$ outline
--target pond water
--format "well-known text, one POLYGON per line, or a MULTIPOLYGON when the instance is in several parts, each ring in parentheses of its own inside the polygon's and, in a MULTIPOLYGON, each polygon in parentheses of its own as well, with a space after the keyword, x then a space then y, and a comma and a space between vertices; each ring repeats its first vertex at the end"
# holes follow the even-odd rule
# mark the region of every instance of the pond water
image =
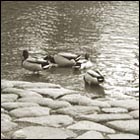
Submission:
POLYGON ((40 75, 34 75, 21 67, 21 60, 22 50, 27 49, 32 56, 42 57, 48 54, 55 54, 61 52, 69 52, 79 54, 84 54, 88 52, 94 65, 93 69, 99 69, 105 78, 104 87, 106 94, 129 94, 134 95, 139 93, 139 20, 139 1, 92 1, 88 2, 84 1, 60 1, 56 2, 40 1, 29 1, 27 2, 23 1, 7 2, 2 1, 1 10, 1 79, 31 81, 50 82, 62 85, 64 87, 81 91, 85 91, 83 76, 86 70, 83 71, 75 72, 71 69, 65 68, 59 68, 42 71, 40 75))

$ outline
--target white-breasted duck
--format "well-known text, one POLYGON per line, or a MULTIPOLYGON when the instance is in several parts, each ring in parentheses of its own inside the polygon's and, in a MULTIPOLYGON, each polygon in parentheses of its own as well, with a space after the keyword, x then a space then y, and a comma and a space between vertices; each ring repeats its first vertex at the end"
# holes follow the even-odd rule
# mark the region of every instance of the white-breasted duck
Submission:
POLYGON ((22 57, 23 55, 22 63, 22 67, 26 69, 35 73, 37 72, 38 74, 40 70, 41 71, 45 69, 48 69, 50 67, 48 61, 35 58, 33 58, 29 57, 29 52, 27 50, 23 50, 23 52, 22 57))
POLYGON ((85 73, 84 78, 84 82, 89 85, 97 85, 103 82, 104 82, 104 78, 100 72, 96 70, 89 70, 85 73))
POLYGON ((84 58, 82 60, 82 58, 78 60, 74 66, 72 67, 75 69, 82 69, 80 70, 84 69, 87 69, 92 67, 93 65, 93 64, 90 59, 89 56, 89 55, 90 54, 86 53, 84 58))

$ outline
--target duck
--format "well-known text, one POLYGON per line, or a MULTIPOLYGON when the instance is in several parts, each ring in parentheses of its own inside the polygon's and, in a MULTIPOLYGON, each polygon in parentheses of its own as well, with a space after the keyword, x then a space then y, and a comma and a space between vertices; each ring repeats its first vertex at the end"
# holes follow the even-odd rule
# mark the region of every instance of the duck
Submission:
POLYGON ((97 70, 89 70, 84 74, 84 78, 83 76, 85 84, 87 84, 91 86, 92 85, 98 85, 103 82, 104 82, 104 78, 101 73, 97 70))
POLYGON ((75 65, 76 65, 77 61, 80 59, 81 55, 71 54, 73 53, 60 52, 62 53, 55 54, 54 56, 50 55, 47 55, 44 59, 44 60, 48 60, 52 65, 50 66, 59 67, 71 67, 75 65))
POLYGON ((86 53, 84 58, 82 60, 82 58, 78 60, 74 66, 72 67, 75 69, 81 70, 90 68, 94 65, 93 64, 90 59, 89 56, 89 55, 90 54, 86 53))
POLYGON ((29 57, 29 52, 27 50, 23 50, 22 57, 23 57, 22 62, 22 66, 23 68, 33 72, 34 73, 38 73, 38 75, 40 71, 47 69, 51 66, 49 64, 46 60, 42 59, 34 58, 29 57))

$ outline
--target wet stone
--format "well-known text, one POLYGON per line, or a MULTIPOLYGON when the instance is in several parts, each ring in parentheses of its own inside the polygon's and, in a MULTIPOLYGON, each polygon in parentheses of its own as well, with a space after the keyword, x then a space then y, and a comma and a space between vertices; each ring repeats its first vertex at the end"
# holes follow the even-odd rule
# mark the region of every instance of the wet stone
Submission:
MULTIPOLYGON (((22 102, 24 103, 20 102, 5 102, 7 103, 2 103, 1 105, 4 109, 9 110, 15 109, 18 108, 26 107, 39 106, 37 103, 32 103, 24 102, 26 103, 22 102)), ((31 99, 31 101, 32 101, 32 100, 31 99)))
POLYGON ((2 90, 6 88, 12 88, 14 85, 9 81, 5 80, 1 80, 1 88, 2 90))
POLYGON ((95 100, 93 100, 85 96, 83 96, 79 94, 73 94, 69 95, 66 95, 60 99, 63 100, 70 102, 71 104, 80 105, 87 105, 91 106, 106 107, 110 107, 110 105, 106 102, 95 100))
POLYGON ((17 127, 17 124, 8 120, 1 120, 1 132, 7 132, 12 130, 17 127))
POLYGON ((132 111, 129 113, 132 117, 133 116, 134 119, 139 119, 139 110, 134 110, 136 111, 132 111))
POLYGON ((58 98, 67 94, 72 94, 77 92, 73 90, 63 89, 65 88, 30 88, 32 89, 27 89, 35 92, 36 92, 42 95, 50 97, 54 99, 58 98))
POLYGON ((59 128, 46 127, 36 126, 29 126, 31 127, 26 127, 17 131, 13 134, 13 138, 16 139, 22 139, 20 138, 25 139, 66 139, 76 137, 77 135, 73 132, 72 131, 59 128))
POLYGON ((1 103, 8 102, 13 102, 17 100, 18 96, 19 95, 11 94, 2 94, 1 97, 1 103))
POLYGON ((105 139, 103 135, 99 132, 93 131, 89 131, 77 137, 76 139, 105 139))
POLYGON ((23 89, 13 88, 6 88, 1 92, 3 93, 7 93, 5 94, 12 93, 17 94, 24 91, 23 89))
POLYGON ((66 107, 71 106, 72 105, 68 102, 64 101, 54 100, 50 98, 38 98, 34 97, 30 98, 32 97, 28 97, 26 98, 22 98, 17 101, 22 102, 30 102, 31 101, 38 104, 42 106, 46 106, 50 108, 55 109, 66 107))
POLYGON ((13 87, 25 89, 26 88, 35 88, 33 87, 38 88, 61 88, 61 86, 56 84, 48 83, 38 82, 34 83, 22 81, 11 81, 11 83, 15 86, 13 87))
MULTIPOLYGON (((44 105, 44 99, 43 97, 37 98, 39 97, 23 97, 19 99, 18 98, 18 102, 29 102, 33 101, 31 102, 36 103, 40 105, 44 105)), ((54 101, 52 99, 48 98, 46 99, 45 100, 47 102, 54 101)))
POLYGON ((43 97, 41 95, 35 92, 27 90, 20 89, 14 88, 7 88, 3 90, 3 93, 8 93, 6 94, 11 93, 12 93, 17 95, 21 97, 30 97, 28 96, 35 97, 43 97))
POLYGON ((50 115, 48 116, 34 117, 29 117, 16 119, 15 122, 29 122, 34 124, 38 124, 44 126, 51 126, 56 127, 65 126, 69 125, 73 123, 73 119, 70 117, 66 115, 50 115))
POLYGON ((20 81, 12 80, 14 81, 10 80, 9 82, 13 84, 15 88, 18 84, 19 85, 30 84, 31 82, 24 81, 20 81))
POLYGON ((58 110, 53 111, 53 113, 64 114, 69 115, 75 117, 77 117, 83 114, 89 114, 96 113, 100 111, 99 107, 89 106, 80 106, 74 105, 76 106, 72 106, 58 109, 58 110))
POLYGON ((83 119, 84 119, 96 122, 102 122, 114 120, 121 120, 132 119, 133 117, 128 114, 91 114, 87 115, 81 115, 80 118, 83 119))
POLYGON ((15 109, 11 111, 10 110, 10 115, 14 117, 29 117, 42 116, 49 115, 50 109, 46 107, 40 107, 36 106, 34 107, 26 107, 15 109))
POLYGON ((139 101, 133 99, 131 100, 114 100, 109 102, 112 106, 116 107, 120 107, 125 108, 129 110, 135 110, 139 109, 139 101))
POLYGON ((44 100, 44 104, 41 105, 46 105, 51 108, 53 109, 57 109, 61 108, 70 107, 72 105, 70 103, 65 101, 61 101, 55 100, 56 101, 45 102, 44 100))
POLYGON ((7 114, 9 112, 7 111, 3 108, 1 108, 1 113, 3 113, 7 114))
POLYGON ((127 113, 129 111, 127 109, 123 108, 115 107, 111 107, 113 108, 102 108, 101 110, 105 113, 127 113))
POLYGON ((121 133, 119 134, 111 134, 107 136, 111 139, 139 139, 139 135, 137 135, 126 133, 121 133))
POLYGON ((1 132, 1 139, 5 139, 5 137, 1 132))
POLYGON ((129 132, 135 134, 139 134, 139 120, 116 120, 118 121, 113 121, 107 122, 107 125, 112 128, 116 129, 122 132, 129 132))
POLYGON ((24 90, 24 91, 19 93, 19 96, 22 97, 38 97, 38 98, 43 96, 39 94, 38 93, 26 90, 24 90))
POLYGON ((7 114, 3 114, 2 112, 1 116, 1 120, 7 120, 11 121, 13 119, 7 114))
POLYGON ((67 127, 68 129, 77 130, 93 130, 105 133, 114 133, 116 132, 112 129, 101 124, 89 121, 80 121, 76 123, 67 127))

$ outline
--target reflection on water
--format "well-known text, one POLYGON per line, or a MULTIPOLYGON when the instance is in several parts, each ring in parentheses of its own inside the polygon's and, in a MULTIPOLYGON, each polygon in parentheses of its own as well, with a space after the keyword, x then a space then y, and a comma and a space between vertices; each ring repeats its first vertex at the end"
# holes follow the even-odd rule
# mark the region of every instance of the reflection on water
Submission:
POLYGON ((94 85, 90 86, 86 84, 85 85, 85 91, 87 91, 87 94, 86 95, 91 98, 103 97, 105 95, 105 91, 103 86, 99 85, 94 85))
POLYGON ((84 91, 83 75, 86 71, 76 72, 70 69, 55 69, 43 71, 40 75, 33 75, 29 72, 21 68, 21 54, 23 49, 27 49, 30 51, 31 55, 40 57, 49 53, 54 54, 63 51, 68 51, 73 53, 82 54, 86 52, 90 53, 91 59, 96 66, 93 68, 98 68, 105 76, 106 80, 104 86, 107 93, 115 93, 122 92, 120 93, 138 92, 139 82, 138 83, 139 59, 139 52, 138 54, 139 46, 139 32, 138 34, 139 26, 139 3, 130 1, 125 2, 121 1, 114 2, 112 1, 101 2, 93 1, 89 2, 81 1, 83 2, 73 1, 75 2, 67 1, 69 2, 63 1, 59 2, 31 1, 27 2, 23 1, 11 2, 6 2, 2 1, 1 20, 1 46, 2 44, 1 53, 2 58, 1 60, 2 78, 11 79, 31 81, 36 81, 51 82, 63 85, 68 88, 84 91))

